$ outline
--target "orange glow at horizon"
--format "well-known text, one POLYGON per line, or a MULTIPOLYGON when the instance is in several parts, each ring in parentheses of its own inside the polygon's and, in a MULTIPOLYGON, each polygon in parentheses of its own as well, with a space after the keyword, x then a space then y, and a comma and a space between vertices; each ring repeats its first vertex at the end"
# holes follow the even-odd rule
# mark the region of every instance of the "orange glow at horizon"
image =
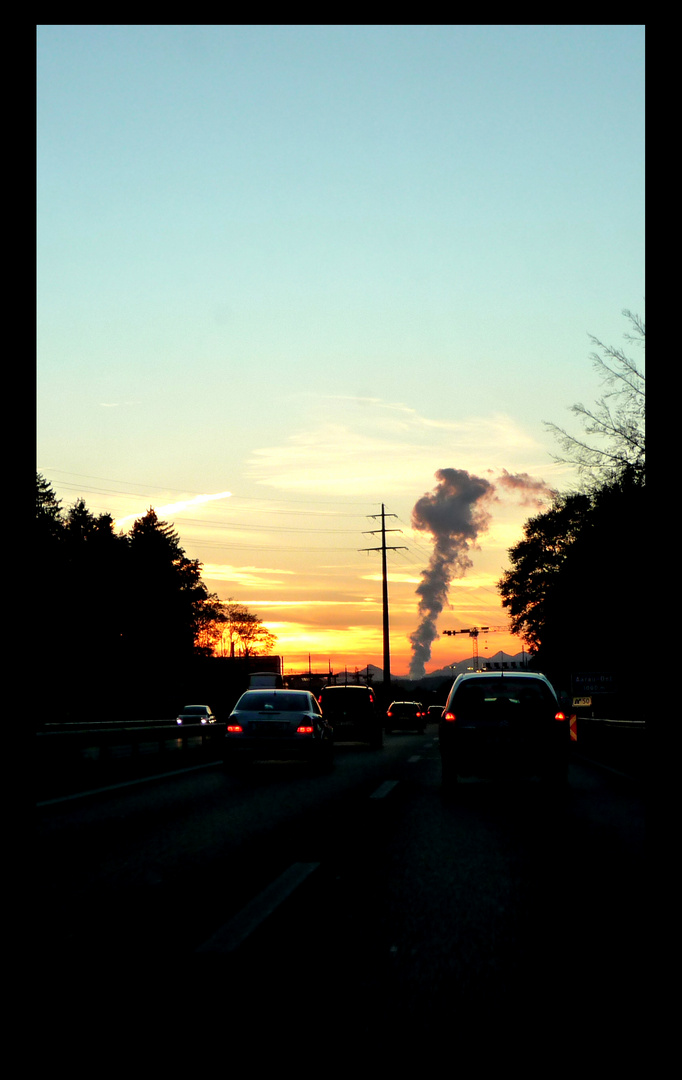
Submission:
MULTIPOLYGON (((346 668, 350 671, 365 669, 368 664, 383 669, 383 641, 381 625, 319 628, 308 624, 263 619, 264 626, 278 637, 273 652, 283 658, 284 670, 288 672, 308 670, 309 664, 313 671, 321 673, 331 668, 335 673, 346 668)), ((433 644, 431 660, 427 666, 426 675, 473 656, 473 640, 465 634, 454 638, 442 635, 433 644)), ((506 630, 487 634, 481 632, 478 638, 479 658, 481 662, 501 651, 513 657, 525 649, 521 640, 506 630)), ((391 673, 394 677, 407 678, 413 652, 406 632, 398 628, 391 632, 390 645, 391 673)))

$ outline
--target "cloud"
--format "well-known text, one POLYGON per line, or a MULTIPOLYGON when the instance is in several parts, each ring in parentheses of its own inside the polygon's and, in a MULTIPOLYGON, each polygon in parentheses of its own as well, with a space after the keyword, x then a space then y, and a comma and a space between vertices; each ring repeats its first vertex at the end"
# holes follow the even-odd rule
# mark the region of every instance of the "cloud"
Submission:
POLYGON ((271 586, 285 584, 284 580, 278 580, 279 575, 288 575, 293 576, 295 572, 290 570, 273 569, 249 566, 243 567, 236 567, 224 564, 203 563, 201 572, 204 579, 214 581, 227 581, 255 587, 263 585, 271 586))
MULTIPOLYGON (((188 500, 184 500, 154 508, 158 517, 179 513, 185 510, 208 502, 225 499, 231 497, 231 492, 226 491, 214 494, 197 495, 188 500)), ((136 513, 125 516, 116 520, 116 527, 120 527, 125 522, 145 516, 146 510, 141 513, 136 513)))
POLYGON ((407 405, 341 396, 328 399, 323 411, 330 419, 292 435, 281 444, 253 450, 247 464, 248 475, 258 483, 291 493, 322 494, 373 500, 391 498, 421 487, 424 475, 433 475, 435 462, 456 455, 480 471, 493 468, 500 457, 526 459, 536 457, 541 447, 509 417, 502 413, 453 421, 435 420, 422 416, 407 405))

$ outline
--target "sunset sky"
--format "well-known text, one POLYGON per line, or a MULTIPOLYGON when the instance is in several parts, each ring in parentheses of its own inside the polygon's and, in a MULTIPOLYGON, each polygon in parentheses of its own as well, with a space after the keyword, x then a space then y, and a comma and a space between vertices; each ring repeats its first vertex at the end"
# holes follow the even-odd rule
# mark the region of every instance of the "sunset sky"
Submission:
MULTIPOLYGON (((389 517, 389 581, 392 673, 406 676, 415 657, 410 639, 420 624, 418 589, 434 552, 435 535, 411 517, 416 504, 435 507, 452 478, 476 494, 476 527, 457 552, 462 556, 436 629, 508 625, 495 585, 508 565, 507 553, 551 489, 568 490, 577 479, 553 460, 559 448, 543 422, 576 428, 569 406, 593 403, 603 392, 590 360, 591 335, 622 347, 626 308, 644 315, 644 28, 640 25, 39 25, 37 37, 37 465, 66 507, 82 496, 92 511, 110 511, 124 530, 150 506, 175 526, 188 557, 200 559, 207 588, 249 606, 276 633, 285 668, 382 666, 381 565, 377 534, 382 503, 389 517)), ((469 637, 435 637, 424 669, 428 672, 472 654, 469 637)), ((521 641, 503 630, 479 637, 480 654, 521 651, 521 641)))

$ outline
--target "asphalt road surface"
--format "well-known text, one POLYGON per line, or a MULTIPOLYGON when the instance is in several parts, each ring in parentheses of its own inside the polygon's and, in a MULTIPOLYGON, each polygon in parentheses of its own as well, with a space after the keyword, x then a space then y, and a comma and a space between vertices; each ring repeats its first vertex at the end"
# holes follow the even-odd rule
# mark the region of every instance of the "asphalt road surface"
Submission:
POLYGON ((316 776, 293 764, 258 765, 242 776, 226 776, 219 765, 37 807, 37 984, 51 1008, 62 1049, 67 1031, 106 1036, 119 1049, 147 1037, 157 1056, 216 1044, 256 1064, 267 1051, 306 1047, 331 1067, 342 1059, 401 1063, 409 1050, 433 1065, 447 1055, 448 1069, 466 1062, 486 1071, 501 1062, 544 1073, 588 1053, 591 1068, 637 1061, 646 1033, 644 805, 641 783, 574 757, 567 794, 553 800, 535 782, 461 783, 455 799, 442 795, 436 728, 423 735, 389 736, 382 752, 351 744, 338 747, 333 774, 316 776))

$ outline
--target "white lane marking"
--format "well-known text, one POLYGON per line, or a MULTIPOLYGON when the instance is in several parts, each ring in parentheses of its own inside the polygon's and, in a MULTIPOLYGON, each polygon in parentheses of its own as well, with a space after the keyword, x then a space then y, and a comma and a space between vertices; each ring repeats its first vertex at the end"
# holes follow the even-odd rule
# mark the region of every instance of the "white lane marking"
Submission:
POLYGON ((319 867, 320 863, 294 863, 221 928, 209 939, 196 949, 196 953, 212 953, 225 954, 233 951, 270 916, 283 901, 319 867))
POLYGON ((370 798, 374 799, 383 798, 391 792, 397 785, 398 781, 385 781, 373 792, 370 798))
POLYGON ((36 803, 36 807, 42 807, 108 792, 127 787, 141 784, 154 780, 176 776, 219 765, 219 760, 164 773, 136 779, 107 786, 76 793, 66 796, 53 798, 36 803))

